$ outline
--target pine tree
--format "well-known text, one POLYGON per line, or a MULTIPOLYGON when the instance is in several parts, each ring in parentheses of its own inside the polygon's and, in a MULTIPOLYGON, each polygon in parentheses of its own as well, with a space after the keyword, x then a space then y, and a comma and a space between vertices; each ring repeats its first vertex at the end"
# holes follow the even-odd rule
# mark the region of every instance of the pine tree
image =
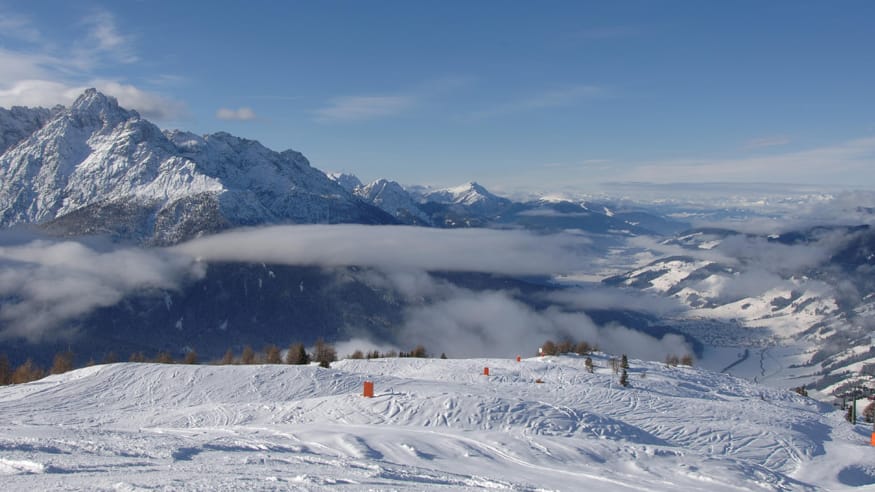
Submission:
POLYGON ((620 365, 620 360, 615 357, 611 357, 609 360, 609 364, 614 374, 618 374, 619 373, 620 365))
POLYGON ((336 361, 336 352, 333 346, 330 345, 320 338, 316 342, 314 349, 314 357, 317 362, 319 362, 320 367, 326 368, 330 368, 330 363, 336 361))
POLYGON ((364 359, 364 353, 360 350, 355 350, 350 356, 350 358, 355 360, 364 359))
POLYGON ((310 359, 303 344, 299 343, 295 343, 290 346, 287 352, 285 361, 287 364, 300 365, 306 365, 310 363, 310 359))
POLYGON ((443 359, 447 359, 447 358, 446 354, 442 352, 440 358, 443 359))
POLYGON ((557 351, 556 344, 552 340, 548 340, 541 346, 541 354, 546 355, 556 355, 557 351))
POLYGON ((245 364, 247 365, 255 363, 255 352, 250 346, 246 345, 243 349, 240 360, 240 364, 245 364))
POLYGON ((192 349, 192 350, 188 351, 185 356, 184 361, 185 364, 197 364, 198 362, 198 355, 196 351, 192 349))
POLYGON ((25 363, 20 366, 12 373, 11 380, 12 384, 21 384, 41 379, 46 374, 39 366, 34 363, 32 359, 28 358, 25 363))
POLYGON ((133 352, 129 358, 129 362, 138 362, 136 363, 146 362, 146 358, 143 352, 133 352))
POLYGON ((265 348, 265 360, 267 364, 282 364, 281 350, 275 345, 270 345, 265 348))
POLYGON ((109 364, 118 362, 118 358, 115 352, 111 351, 104 356, 103 362, 105 364, 109 364))
POLYGON ((556 346, 556 353, 559 354, 569 353, 573 352, 575 348, 575 344, 571 340, 566 338, 560 341, 556 346))
POLYGON ((591 351, 592 349, 589 344, 585 341, 582 341, 577 344, 575 348, 575 352, 580 355, 588 355, 591 351))
POLYGON ((871 423, 875 422, 875 402, 868 404, 863 411, 863 417, 867 423, 871 423))
POLYGON ((0 355, 0 385, 7 385, 11 383, 12 375, 12 370, 8 358, 5 353, 0 355))
POLYGON ((417 345, 410 353, 410 357, 420 358, 424 358, 428 357, 427 351, 423 345, 417 345))
POLYGON ((57 353, 54 357, 53 364, 50 373, 53 374, 61 374, 69 371, 73 369, 73 362, 74 354, 69 351, 57 353))
POLYGON ((694 360, 692 355, 688 354, 686 354, 680 359, 679 363, 682 365, 692 367, 694 364, 694 360))
POLYGON ((594 369, 593 362, 591 358, 590 357, 586 357, 585 362, 584 360, 586 370, 590 373, 593 373, 594 369))
POLYGON ((623 369, 628 369, 629 367, 628 359, 626 355, 627 354, 622 354, 620 363, 620 367, 623 369))
POLYGON ((623 368, 621 374, 619 382, 623 387, 627 387, 629 385, 627 371, 625 368, 623 368))
POLYGON ((170 364, 174 363, 173 358, 169 352, 163 351, 159 351, 156 355, 154 362, 159 363, 166 364, 170 364))
POLYGON ((223 357, 220 363, 223 365, 229 365, 234 364, 234 354, 232 349, 228 348, 223 357))

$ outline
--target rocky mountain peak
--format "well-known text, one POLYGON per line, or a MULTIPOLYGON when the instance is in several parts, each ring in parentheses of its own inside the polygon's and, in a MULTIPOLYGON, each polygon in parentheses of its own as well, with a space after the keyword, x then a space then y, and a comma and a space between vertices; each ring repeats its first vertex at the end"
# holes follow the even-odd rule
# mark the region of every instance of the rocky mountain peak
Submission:
POLYGON ((69 112, 72 117, 91 125, 109 126, 113 126, 125 120, 133 118, 139 119, 139 115, 136 111, 126 110, 120 107, 116 98, 108 96, 93 88, 89 88, 74 101, 70 108, 69 112))
POLYGON ((362 187, 363 184, 358 177, 352 174, 339 172, 329 172, 325 174, 329 177, 328 178, 334 181, 344 189, 350 192, 354 192, 358 188, 362 187))

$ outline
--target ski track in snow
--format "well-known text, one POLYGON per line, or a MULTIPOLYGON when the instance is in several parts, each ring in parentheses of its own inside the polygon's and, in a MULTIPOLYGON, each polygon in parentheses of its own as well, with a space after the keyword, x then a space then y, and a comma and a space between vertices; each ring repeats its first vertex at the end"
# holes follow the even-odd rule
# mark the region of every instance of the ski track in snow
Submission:
POLYGON ((0 388, 0 470, 5 490, 324 490, 618 490, 834 490, 875 484, 875 473, 865 425, 853 429, 839 414, 814 401, 732 377, 693 368, 668 368, 658 363, 632 361, 629 389, 618 386, 605 356, 595 354, 596 373, 586 373, 582 358, 570 356, 515 360, 382 359, 338 362, 329 370, 311 366, 189 366, 127 363, 90 367, 32 383, 0 388), (363 398, 360 394, 365 379, 375 381, 375 398, 363 398), (488 365, 492 376, 481 375, 488 365))

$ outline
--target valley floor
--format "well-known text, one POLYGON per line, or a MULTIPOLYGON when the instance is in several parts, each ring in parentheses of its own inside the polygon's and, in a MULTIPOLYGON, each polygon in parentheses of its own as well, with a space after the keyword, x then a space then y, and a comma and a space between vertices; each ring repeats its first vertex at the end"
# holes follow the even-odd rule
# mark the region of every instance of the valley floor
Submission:
POLYGON ((875 447, 869 445, 870 426, 846 424, 841 414, 813 400, 718 373, 651 362, 631 361, 629 388, 619 387, 605 355, 595 354, 596 373, 587 373, 582 357, 550 357, 517 361, 500 359, 380 359, 336 362, 330 370, 309 366, 193 366, 127 363, 90 367, 27 384, 0 388, 0 470, 4 490, 323 490, 669 490, 842 490, 875 484, 875 447), (360 396, 365 379, 375 382, 375 398, 360 396))

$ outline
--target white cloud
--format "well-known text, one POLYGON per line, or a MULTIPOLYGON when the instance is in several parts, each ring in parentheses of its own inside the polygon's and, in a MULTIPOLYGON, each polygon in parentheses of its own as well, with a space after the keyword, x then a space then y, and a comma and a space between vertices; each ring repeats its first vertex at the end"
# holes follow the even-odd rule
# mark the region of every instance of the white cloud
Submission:
POLYGON ((42 37, 38 29, 35 28, 30 18, 10 12, 2 11, 0 14, 0 31, 3 37, 7 37, 33 43, 40 41, 42 37))
POLYGON ((50 107, 57 104, 68 105, 83 91, 85 87, 73 87, 63 83, 40 79, 26 79, 17 81, 6 88, 0 88, 0 107, 23 106, 35 107, 39 106, 50 107))
MULTIPOLYGON (((512 274, 533 274, 567 270, 579 260, 572 250, 578 238, 566 235, 538 236, 519 231, 473 230, 450 230, 352 225, 348 226, 288 226, 234 231, 164 249, 116 248, 70 241, 36 240, 10 232, 0 235, 0 298, 6 299, 0 309, 1 338, 22 337, 32 340, 72 336, 75 324, 70 322, 95 309, 116 304, 125 297, 149 289, 174 289, 204 274, 208 262, 276 263, 330 267, 356 265, 371 268, 357 273, 359 279, 376 288, 396 292, 407 304, 398 341, 406 350, 421 342, 433 353, 445 352, 453 356, 510 356, 535 349, 547 339, 574 338, 596 344, 606 350, 659 360, 669 353, 685 353, 689 349, 680 337, 670 336, 658 339, 618 325, 598 326, 574 306, 595 301, 575 294, 559 300, 565 308, 553 306, 537 310, 519 299, 515 290, 474 291, 434 277, 426 271, 473 271, 512 274)), ((373 348, 360 340, 343 346, 341 354, 360 348, 389 349, 385 344, 373 348)))
POLYGON ((29 47, 14 49, 0 47, 0 107, 68 105, 88 87, 94 87, 117 98, 123 107, 137 110, 147 118, 165 121, 177 119, 187 114, 183 103, 117 78, 96 76, 98 72, 119 63, 131 63, 137 60, 134 48, 129 38, 120 34, 113 16, 109 12, 97 11, 78 24, 87 28, 80 39, 57 47, 42 40, 38 32, 25 18, 19 17, 0 21, 14 28, 13 34, 27 37, 34 41, 29 47))
POLYGON ((18 81, 28 79, 43 79, 49 77, 51 71, 46 67, 59 66, 63 66, 64 61, 47 53, 24 53, 10 50, 0 47, 0 63, 4 69, 0 73, 0 84, 5 85, 10 85, 18 81))
POLYGON ((588 310, 592 309, 607 310, 628 310, 632 305, 636 311, 649 313, 661 316, 680 313, 688 308, 675 298, 668 298, 632 289, 620 289, 597 286, 591 286, 586 288, 564 289, 548 293, 545 298, 552 302, 560 304, 569 308, 588 310))
POLYGON ((116 25, 116 21, 113 15, 106 11, 94 11, 82 21, 88 28, 88 45, 83 48, 85 56, 93 56, 97 54, 104 54, 110 56, 123 63, 133 63, 139 60, 135 54, 129 37, 121 34, 116 25))
POLYGON ((610 178, 619 181, 638 181, 658 183, 733 182, 765 182, 836 184, 840 183, 850 185, 875 182, 875 137, 866 137, 829 146, 776 155, 729 159, 689 159, 632 164, 629 170, 620 172, 610 178))
POLYGON ((190 241, 175 247, 174 250, 208 261, 238 261, 275 263, 299 265, 347 266, 352 265, 372 267, 393 271, 409 269, 436 271, 465 271, 516 274, 549 274, 570 271, 584 259, 574 249, 588 243, 587 239, 569 234, 539 236, 522 231, 477 229, 434 229, 400 226, 329 225, 299 225, 295 226, 278 226, 232 231, 190 241))
POLYGON ((394 116, 404 113, 416 105, 416 98, 405 95, 395 95, 393 96, 357 96, 339 97, 331 100, 329 105, 314 112, 318 122, 348 122, 369 120, 394 116))
POLYGON ((159 250, 126 249, 101 251, 73 241, 60 242, 37 240, 28 243, 0 246, 0 297, 5 299, 0 308, 0 319, 5 327, 0 334, 1 338, 20 337, 33 341, 65 334, 69 335, 70 328, 63 323, 97 308, 114 305, 126 295, 144 288, 174 289, 187 277, 203 275, 203 266, 186 257, 159 250))
POLYGON ((419 108, 428 105, 444 95, 469 85, 473 79, 469 77, 452 76, 433 79, 424 81, 396 94, 366 95, 361 95, 337 97, 329 100, 327 105, 312 112, 316 121, 326 123, 342 123, 373 120, 398 116, 419 108))
POLYGON ((542 310, 537 310, 516 299, 508 292, 497 291, 475 292, 459 288, 453 296, 410 308, 401 335, 403 345, 423 344, 432 353, 444 352, 453 357, 481 357, 486 356, 505 357, 533 354, 548 338, 555 341, 567 338, 577 341, 584 340, 607 352, 624 353, 641 359, 662 360, 668 354, 693 353, 688 345, 680 335, 667 335, 659 339, 617 324, 598 326, 582 312, 567 312, 552 306, 542 310))
MULTIPOLYGON (((147 118, 165 121, 184 117, 187 113, 186 106, 181 102, 150 91, 146 91, 132 85, 109 80, 93 80, 90 85, 107 94, 117 98, 121 106, 130 109, 135 109, 147 118)), ((77 95, 84 91, 84 89, 77 91, 77 95)))
MULTIPOLYGON (((690 349, 680 336, 670 335, 660 339, 617 325, 598 327, 582 312, 570 312, 554 307, 534 309, 518 299, 513 291, 473 291, 433 277, 427 271, 452 271, 481 272, 514 275, 542 275, 570 271, 589 261, 580 251, 590 240, 573 234, 537 235, 522 231, 474 229, 450 230, 395 226, 318 225, 314 226, 281 226, 229 232, 188 242, 171 249, 208 262, 259 262, 332 267, 353 265, 375 269, 360 278, 373 286, 398 292, 410 306, 405 312, 405 322, 399 335, 399 344, 408 348, 420 343, 434 353, 445 352, 454 356, 511 356, 528 347, 533 350, 547 339, 570 337, 596 344, 606 350, 628 353, 632 356, 662 360, 667 353, 688 353, 690 349)), ((668 311, 671 303, 654 300, 648 304, 648 309, 668 311)), ((586 298, 561 299, 565 305, 577 310, 576 302, 585 302, 586 298)), ((618 304, 632 297, 627 295, 615 300, 618 304)))
POLYGON ((38 106, 49 107, 59 104, 68 106, 89 87, 93 87, 111 96, 116 97, 123 108, 137 110, 146 118, 165 121, 183 117, 187 112, 184 104, 156 93, 143 90, 132 85, 110 80, 93 80, 81 85, 72 85, 60 82, 38 79, 19 80, 6 89, 0 88, 0 107, 21 106, 38 106))
POLYGON ((604 97, 608 94, 607 90, 601 87, 590 85, 574 85, 547 90, 529 97, 507 102, 472 113, 472 118, 485 118, 505 115, 520 112, 554 108, 571 107, 579 104, 584 101, 604 97))
POLYGON ((256 114, 250 107, 241 107, 237 109, 220 108, 216 113, 216 118, 223 120, 229 120, 246 121, 256 119, 256 114))
POLYGON ((680 308, 671 301, 634 293, 605 289, 585 293, 579 290, 553 292, 543 296, 541 300, 558 301, 545 309, 535 309, 519 299, 517 291, 474 291, 422 272, 388 273, 374 270, 362 280, 377 289, 391 289, 399 293, 408 304, 404 314, 405 320, 398 336, 398 343, 407 350, 420 343, 432 354, 446 353, 452 357, 496 356, 501 357, 536 353, 537 348, 548 339, 556 341, 568 338, 587 341, 609 352, 624 353, 645 359, 663 360, 666 355, 692 352, 681 336, 671 335, 659 339, 617 324, 597 326, 580 308, 625 309, 642 301, 646 303, 642 310, 662 313, 675 312, 680 308), (598 306, 598 301, 607 301, 610 305, 598 306))
POLYGON ((519 216, 546 217, 584 217, 591 216, 592 213, 583 211, 579 212, 565 212, 549 208, 537 208, 535 209, 525 210, 516 214, 519 216))
POLYGON ((786 136, 770 136, 768 137, 763 137, 751 139, 746 142, 743 148, 750 150, 770 147, 788 145, 792 140, 786 136))

